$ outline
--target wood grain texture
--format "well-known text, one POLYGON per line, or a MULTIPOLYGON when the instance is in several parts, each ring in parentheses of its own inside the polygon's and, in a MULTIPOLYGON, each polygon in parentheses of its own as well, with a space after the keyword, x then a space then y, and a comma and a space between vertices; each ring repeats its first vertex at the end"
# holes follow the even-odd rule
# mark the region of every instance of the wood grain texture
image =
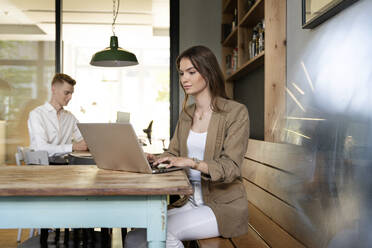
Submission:
POLYGON ((193 191, 185 171, 177 171, 155 175, 106 170, 99 169, 95 166, 5 166, 0 168, 0 196, 83 196, 110 195, 114 196, 127 195, 155 195, 192 194, 193 191))
POLYGON ((209 239, 205 239, 199 240, 197 241, 199 248, 235 248, 229 239, 221 238, 211 238, 209 239))
POLYGON ((264 6, 265 4, 265 0, 257 0, 254 4, 249 10, 248 12, 244 13, 240 13, 239 24, 241 26, 245 26, 252 27, 254 26, 265 17, 265 10, 264 6))
POLYGON ((292 174, 286 173, 284 172, 248 159, 245 159, 243 163, 242 170, 242 177, 254 184, 276 196, 287 203, 293 206, 296 204, 295 199, 298 195, 304 193, 303 186, 304 180, 292 174))
POLYGON ((265 61, 265 115, 264 119, 265 127, 264 137, 265 141, 279 142, 281 134, 283 130, 284 124, 286 96, 285 94, 286 80, 286 1, 282 0, 265 0, 265 35, 265 48, 265 55, 267 59, 265 61))
MULTIPOLYGON (((237 80, 244 77, 248 73, 256 69, 262 65, 264 64, 264 60, 265 54, 266 53, 262 52, 260 54, 250 60, 247 61, 246 59, 245 62, 243 57, 242 59, 242 63, 243 63, 234 73, 229 76, 226 80, 231 81, 237 80)), ((243 29, 242 32, 242 36, 244 32, 244 30, 243 29)), ((241 44, 241 46, 246 46, 243 44, 241 44)))
POLYGON ((260 237, 252 228, 249 228, 248 233, 244 235, 239 236, 231 239, 231 240, 235 246, 235 247, 240 248, 267 248, 269 247, 260 237))
POLYGON ((244 179, 243 182, 247 192, 248 200, 253 204, 278 225, 298 240, 299 240, 307 246, 310 247, 319 247, 319 243, 321 240, 321 233, 312 224, 306 215, 306 214, 295 208, 290 206, 276 197, 244 179))
POLYGON ((251 203, 249 201, 249 222, 254 228, 261 236, 270 247, 281 248, 304 248, 305 246, 298 241, 279 226, 275 223, 261 211, 251 203))
POLYGON ((262 141, 250 139, 248 145, 246 156, 246 158, 256 161, 261 163, 293 174, 299 177, 304 178, 308 178, 313 176, 315 167, 315 162, 314 153, 307 151, 302 147, 290 144, 282 144, 262 141))

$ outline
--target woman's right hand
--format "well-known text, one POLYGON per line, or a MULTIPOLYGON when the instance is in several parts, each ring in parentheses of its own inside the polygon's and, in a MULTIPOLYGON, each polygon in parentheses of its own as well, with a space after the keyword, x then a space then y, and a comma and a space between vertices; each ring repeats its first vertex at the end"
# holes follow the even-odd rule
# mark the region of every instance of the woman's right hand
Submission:
POLYGON ((151 163, 153 163, 154 162, 156 158, 153 154, 145 153, 147 160, 151 163))

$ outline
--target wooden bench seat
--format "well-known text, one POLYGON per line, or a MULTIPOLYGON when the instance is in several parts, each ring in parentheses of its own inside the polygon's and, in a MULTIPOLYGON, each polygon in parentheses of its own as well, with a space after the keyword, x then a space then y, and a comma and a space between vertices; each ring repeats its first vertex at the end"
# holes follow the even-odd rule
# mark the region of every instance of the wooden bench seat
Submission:
POLYGON ((200 248, 234 247, 235 248, 260 248, 268 247, 289 248, 320 247, 317 238, 318 235, 305 224, 303 214, 296 207, 296 200, 293 196, 299 191, 303 190, 302 186, 308 175, 313 175, 313 158, 304 151, 302 147, 286 144, 272 143, 250 139, 247 152, 242 167, 242 174, 243 182, 247 192, 249 210, 249 224, 250 228, 248 233, 231 239, 217 238, 201 240, 197 242, 200 248))
POLYGON ((259 236, 252 228, 250 228, 247 234, 239 236, 239 237, 229 239, 218 237, 220 238, 215 238, 199 240, 197 242, 200 248, 255 248, 267 248, 269 247, 259 236))
POLYGON ((249 228, 248 233, 244 235, 239 236, 234 238, 231 238, 231 241, 234 245, 234 247, 241 248, 267 248, 269 247, 264 241, 257 233, 256 231, 251 228, 249 228))
POLYGON ((199 240, 197 242, 199 247, 202 248, 234 248, 233 244, 231 243, 230 239, 218 238, 209 238, 211 239, 207 239, 199 240))

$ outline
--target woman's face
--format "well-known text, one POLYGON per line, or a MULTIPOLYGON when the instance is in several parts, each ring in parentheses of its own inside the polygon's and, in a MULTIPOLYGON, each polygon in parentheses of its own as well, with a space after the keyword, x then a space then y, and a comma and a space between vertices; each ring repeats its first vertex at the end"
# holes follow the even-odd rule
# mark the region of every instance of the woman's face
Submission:
POLYGON ((202 76, 196 69, 188 58, 182 58, 180 62, 179 75, 181 84, 186 94, 191 95, 196 95, 203 91, 208 90, 208 86, 206 82, 202 76))

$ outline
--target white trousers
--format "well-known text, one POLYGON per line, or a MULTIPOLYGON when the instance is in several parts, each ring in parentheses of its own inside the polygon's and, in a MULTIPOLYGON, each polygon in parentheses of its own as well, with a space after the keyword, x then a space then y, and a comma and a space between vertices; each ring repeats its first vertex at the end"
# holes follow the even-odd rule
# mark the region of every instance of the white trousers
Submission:
MULTIPOLYGON (((220 236, 219 233, 216 219, 214 213, 208 206, 204 205, 195 206, 193 203, 189 202, 181 208, 172 209, 168 211, 168 218, 167 233, 166 248, 184 248, 182 241, 195 240, 220 236)), ((136 229, 128 233, 125 243, 125 248, 147 248, 147 244, 146 229, 136 229)))

